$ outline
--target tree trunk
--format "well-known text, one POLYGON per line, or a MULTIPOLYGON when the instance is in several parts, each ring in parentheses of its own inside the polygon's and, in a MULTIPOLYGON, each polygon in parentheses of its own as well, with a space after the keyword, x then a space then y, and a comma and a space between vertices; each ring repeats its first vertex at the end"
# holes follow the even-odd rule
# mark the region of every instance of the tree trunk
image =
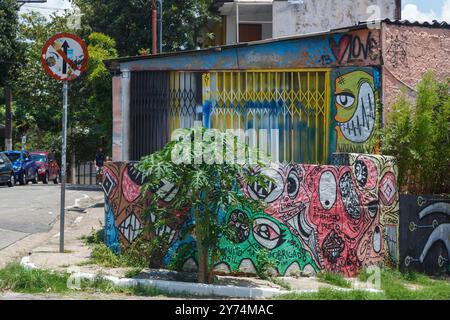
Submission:
POLYGON ((70 179, 72 184, 76 184, 76 160, 75 151, 72 151, 71 158, 71 179, 70 179))
POLYGON ((13 149, 12 140, 12 107, 12 95, 11 88, 8 84, 4 86, 5 98, 5 104, 6 108, 5 119, 5 149, 7 150, 11 150, 13 149))
POLYGON ((206 283, 209 283, 209 279, 208 256, 208 249, 203 246, 203 267, 204 273, 203 277, 204 281, 202 282, 206 283))
MULTIPOLYGON (((195 232, 196 236, 198 261, 198 282, 201 283, 205 283, 206 281, 206 271, 204 263, 204 256, 203 251, 204 253, 203 244, 203 236, 200 230, 200 228, 195 227, 195 232)), ((198 209, 194 209, 194 217, 196 226, 197 226, 200 220, 199 221, 199 216, 198 209)))
POLYGON ((211 260, 211 264, 209 265, 208 272, 208 283, 212 283, 213 281, 214 270, 214 266, 215 260, 214 255, 212 255, 211 260))

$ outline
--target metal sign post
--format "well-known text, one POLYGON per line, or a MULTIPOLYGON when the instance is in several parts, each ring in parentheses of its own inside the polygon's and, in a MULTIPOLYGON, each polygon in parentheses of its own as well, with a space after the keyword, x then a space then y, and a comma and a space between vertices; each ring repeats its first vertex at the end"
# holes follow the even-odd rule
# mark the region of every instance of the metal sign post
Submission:
POLYGON ((22 150, 25 150, 26 149, 26 145, 27 137, 25 134, 23 137, 22 135, 22 142, 21 140, 22 144, 22 150))
POLYGON ((61 168, 61 192, 60 215, 60 239, 59 252, 64 253, 64 236, 65 214, 66 167, 67 135, 68 90, 68 81, 75 79, 81 75, 87 67, 88 57, 88 52, 85 43, 78 37, 72 34, 62 33, 54 36, 47 41, 42 50, 41 57, 41 63, 46 72, 55 79, 63 81, 63 105, 62 128, 61 168))
POLYGON ((64 253, 64 236, 65 214, 65 199, 66 177, 66 161, 67 139, 67 123, 68 101, 68 82, 64 80, 63 85, 63 106, 62 129, 62 141, 61 164, 61 190, 60 213, 60 242, 59 249, 60 253, 64 253))

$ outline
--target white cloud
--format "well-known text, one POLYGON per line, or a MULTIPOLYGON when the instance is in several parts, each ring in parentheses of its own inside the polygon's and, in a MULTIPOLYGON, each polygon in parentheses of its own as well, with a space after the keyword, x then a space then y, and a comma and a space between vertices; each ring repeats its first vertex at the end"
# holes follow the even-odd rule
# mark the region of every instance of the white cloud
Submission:
POLYGON ((450 22, 450 0, 448 0, 444 3, 442 15, 442 20, 445 21, 450 22))
POLYGON ((402 19, 413 21, 418 21, 422 22, 427 21, 431 22, 432 20, 445 21, 450 22, 450 0, 446 0, 443 5, 441 15, 431 10, 427 12, 420 11, 416 5, 412 4, 408 4, 403 8, 402 13, 402 19))
POLYGON ((47 2, 45 3, 36 3, 24 4, 21 9, 20 12, 21 13, 33 11, 37 11, 39 12, 48 18, 52 13, 57 13, 55 14, 60 15, 64 13, 64 9, 69 9, 71 8, 71 4, 69 1, 65 0, 47 0, 47 2))

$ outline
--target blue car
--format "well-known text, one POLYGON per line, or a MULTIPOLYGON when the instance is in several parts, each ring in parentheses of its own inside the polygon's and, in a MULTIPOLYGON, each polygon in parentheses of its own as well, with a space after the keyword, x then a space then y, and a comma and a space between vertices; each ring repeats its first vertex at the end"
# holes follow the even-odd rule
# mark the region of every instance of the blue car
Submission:
POLYGON ((15 176, 15 181, 17 181, 22 185, 26 185, 30 180, 34 184, 36 184, 38 180, 38 170, 36 165, 30 154, 26 151, 6 151, 1 153, 6 155, 12 163, 15 176))
POLYGON ((5 184, 9 185, 7 186, 9 187, 13 187, 15 183, 15 175, 14 173, 12 164, 7 156, 1 153, 0 154, 0 185, 5 184))

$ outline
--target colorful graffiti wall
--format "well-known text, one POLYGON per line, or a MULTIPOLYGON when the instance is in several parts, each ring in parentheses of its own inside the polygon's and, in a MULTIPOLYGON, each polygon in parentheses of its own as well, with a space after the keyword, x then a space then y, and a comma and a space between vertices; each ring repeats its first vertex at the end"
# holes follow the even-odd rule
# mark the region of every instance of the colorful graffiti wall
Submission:
POLYGON ((450 197, 436 196, 429 196, 401 195, 400 214, 401 214, 400 233, 400 268, 404 270, 413 270, 423 272, 432 275, 446 273, 450 275, 450 197))
MULTIPOLYGON (((264 212, 253 212, 247 208, 233 207, 218 216, 237 230, 238 242, 233 242, 223 236, 220 243, 223 253, 215 268, 223 272, 255 272, 260 254, 263 250, 274 260, 279 274, 303 273, 313 273, 323 270, 339 272, 347 276, 354 275, 365 266, 397 260, 398 193, 396 183, 397 172, 392 158, 376 155, 341 154, 335 157, 335 165, 280 164, 260 170, 266 175, 271 176, 276 183, 269 183, 265 188, 259 185, 245 185, 240 188, 248 197, 266 202, 268 206, 264 212), (252 227, 238 222, 243 219, 255 222, 252 227)), ((135 239, 146 223, 154 223, 154 216, 145 222, 142 215, 147 201, 138 193, 143 178, 135 169, 133 163, 108 163, 104 177, 106 226, 105 233, 107 245, 117 252, 125 250, 135 239)), ((170 263, 174 253, 186 246, 195 247, 193 237, 180 238, 180 231, 186 223, 187 214, 180 214, 176 224, 162 228, 159 232, 170 233, 171 245, 163 260, 164 265, 170 263)), ((163 192, 168 203, 176 197, 177 187, 167 182, 162 182, 159 192, 163 192)), ((186 265, 195 266, 195 251, 186 261, 186 265)))
MULTIPOLYGON (((115 162, 107 164, 104 170, 103 181, 103 188, 105 195, 105 242, 115 253, 120 253, 128 247, 137 237, 147 223, 155 223, 155 216, 151 214, 147 221, 144 217, 145 209, 148 208, 150 193, 148 193, 144 196, 141 195, 140 189, 144 181, 142 174, 136 170, 134 162, 115 162)), ((187 215, 185 212, 179 214, 173 222, 175 224, 164 226, 153 232, 150 237, 164 233, 170 234, 171 243, 176 238, 187 215)), ((169 202, 174 199, 178 188, 166 181, 162 181, 158 192, 163 192, 165 195, 162 205, 169 202)))
POLYGON ((335 135, 335 139, 330 139, 337 142, 331 148, 337 152, 370 153, 378 153, 379 149, 380 107, 380 74, 378 68, 338 68, 333 70, 332 75, 332 84, 333 92, 331 112, 334 117, 335 130, 330 132, 335 135))
POLYGON ((331 68, 343 66, 378 66, 382 65, 381 52, 381 33, 379 29, 368 29, 362 28, 358 30, 300 37, 291 39, 278 39, 273 41, 245 44, 237 46, 228 46, 222 47, 218 50, 213 48, 191 52, 181 53, 170 56, 153 57, 120 62, 121 70, 138 71, 198 71, 231 70, 260 70, 283 69, 322 68, 331 68))
POLYGON ((131 119, 122 119, 120 111, 114 114, 114 160, 127 159, 138 160, 150 150, 157 150, 169 140, 171 128, 191 126, 199 111, 197 105, 202 104, 203 126, 221 129, 255 129, 278 130, 279 160, 298 163, 314 163, 327 164, 332 152, 378 153, 381 107, 380 68, 382 64, 381 30, 361 27, 361 29, 261 42, 162 56, 117 62, 121 70, 127 70, 119 84, 115 79, 114 101, 123 103, 118 110, 130 110, 125 115, 131 119), (157 138, 145 142, 140 136, 153 136, 157 138), (157 119, 158 125, 154 125, 149 119, 157 119), (161 125, 169 132, 160 131, 161 125), (130 136, 120 134, 129 131, 130 136))

